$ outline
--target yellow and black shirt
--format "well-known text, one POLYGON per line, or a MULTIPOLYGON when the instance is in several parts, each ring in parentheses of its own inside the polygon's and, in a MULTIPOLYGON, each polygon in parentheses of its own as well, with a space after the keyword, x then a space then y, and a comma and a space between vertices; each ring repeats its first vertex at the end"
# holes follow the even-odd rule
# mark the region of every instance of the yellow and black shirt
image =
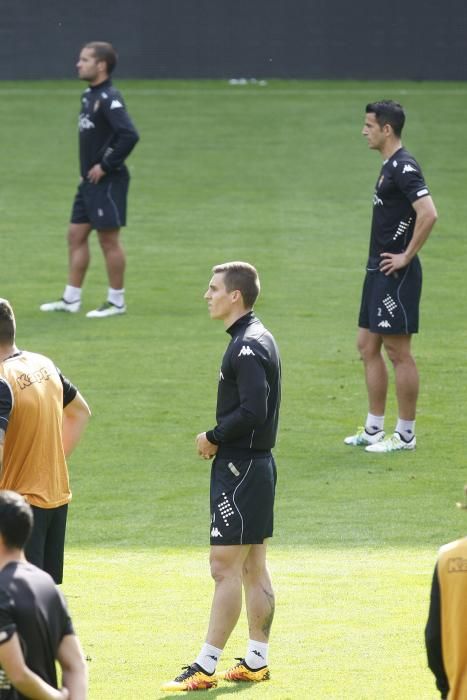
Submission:
POLYGON ((31 505, 42 508, 56 508, 69 502, 71 498, 67 466, 62 443, 63 408, 75 398, 77 390, 60 372, 49 358, 32 352, 20 351, 0 363, 0 427, 5 433, 2 470, 0 477, 0 489, 12 490, 22 494, 31 505))
POLYGON ((441 547, 433 578, 431 593, 429 616, 425 631, 425 636, 429 666, 436 678, 436 683, 442 697, 451 700, 465 700, 467 696, 467 537, 447 544, 441 547))

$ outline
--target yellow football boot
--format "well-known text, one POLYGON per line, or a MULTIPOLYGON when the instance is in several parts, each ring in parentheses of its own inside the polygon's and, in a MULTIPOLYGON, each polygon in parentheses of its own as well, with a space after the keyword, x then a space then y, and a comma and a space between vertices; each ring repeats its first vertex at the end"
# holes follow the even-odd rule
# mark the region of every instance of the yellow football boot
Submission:
POLYGON ((189 691, 204 690, 218 686, 216 674, 208 674, 197 664, 195 663, 190 666, 183 666, 184 672, 173 680, 161 686, 161 690, 166 691, 189 691))
POLYGON ((231 682, 255 682, 270 680, 270 672, 268 666, 264 666, 258 669, 251 669, 246 663, 244 659, 239 658, 237 664, 224 672, 217 673, 217 678, 231 682))

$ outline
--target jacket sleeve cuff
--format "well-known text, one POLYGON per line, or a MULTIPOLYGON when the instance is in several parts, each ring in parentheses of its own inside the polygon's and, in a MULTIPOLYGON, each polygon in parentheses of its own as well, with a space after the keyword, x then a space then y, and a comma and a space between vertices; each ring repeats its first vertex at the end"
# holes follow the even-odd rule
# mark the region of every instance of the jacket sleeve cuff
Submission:
POLYGON ((206 437, 209 442, 215 445, 219 445, 220 444, 218 440, 216 439, 214 434, 214 430, 211 430, 206 432, 206 437))

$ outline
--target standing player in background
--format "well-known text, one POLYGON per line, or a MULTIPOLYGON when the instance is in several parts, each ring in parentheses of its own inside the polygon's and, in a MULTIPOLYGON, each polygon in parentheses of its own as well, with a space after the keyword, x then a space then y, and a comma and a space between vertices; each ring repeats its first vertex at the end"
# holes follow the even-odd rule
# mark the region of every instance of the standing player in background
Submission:
POLYGON ((129 183, 129 172, 124 162, 140 138, 127 112, 121 94, 112 84, 110 77, 117 61, 117 55, 112 45, 104 42, 92 42, 85 45, 81 51, 77 66, 79 78, 90 84, 81 97, 81 112, 79 116, 79 141, 81 182, 74 200, 68 234, 69 262, 68 283, 59 301, 42 304, 40 309, 46 312, 55 311, 78 312, 81 307, 82 286, 90 261, 89 236, 95 228, 105 260, 109 284, 107 300, 102 306, 87 313, 88 318, 101 318, 125 313, 124 284, 125 254, 120 241, 120 228, 126 225, 126 208, 129 183))
POLYGON ((87 423, 90 413, 88 405, 77 389, 61 373, 50 359, 42 355, 18 349, 15 343, 16 326, 13 310, 8 301, 0 298, 0 489, 12 490, 22 494, 33 508, 34 516, 33 532, 26 546, 26 555, 29 561, 48 572, 57 583, 62 583, 65 533, 68 507, 71 497, 66 459, 78 442, 87 423))
POLYGON ((87 669, 80 643, 75 635, 65 601, 50 576, 25 560, 24 548, 33 525, 33 515, 30 507, 22 496, 10 491, 0 491, 0 700, 20 700, 24 698, 39 700, 87 700, 87 669), (62 688, 58 689, 55 661, 60 665, 62 673, 62 688))
POLYGON ((269 679, 268 656, 268 642, 274 614, 274 594, 266 562, 267 539, 273 535, 273 514, 276 477, 276 467, 271 451, 276 441, 281 391, 281 370, 278 348, 272 335, 255 315, 252 310, 260 289, 257 271, 249 263, 233 262, 214 267, 212 278, 205 296, 211 318, 222 320, 231 339, 222 362, 219 379, 216 417, 217 423, 213 429, 199 434, 196 439, 198 455, 207 460, 215 457, 211 471, 211 503, 210 562, 215 588, 206 640, 196 660, 178 677, 162 686, 165 691, 184 691, 201 690, 217 686, 218 677, 232 682, 263 681, 269 679), (245 657, 228 670, 216 676, 216 667, 223 649, 239 618, 242 604, 242 585, 244 590, 250 636, 245 657))
POLYGON ((369 254, 360 310, 357 344, 364 365, 368 399, 368 413, 364 427, 344 440, 347 445, 357 446, 364 445, 369 452, 387 452, 412 449, 416 447, 415 422, 419 383, 418 371, 411 350, 411 335, 418 332, 422 274, 418 253, 427 239, 437 218, 436 210, 418 163, 401 144, 401 133, 406 119, 402 106, 392 101, 381 101, 367 105, 363 133, 370 148, 379 151, 383 159, 383 165, 375 189, 369 254), (398 408, 398 420, 393 435, 385 440, 384 421, 388 384, 387 367, 382 353, 383 347, 394 367, 398 408))

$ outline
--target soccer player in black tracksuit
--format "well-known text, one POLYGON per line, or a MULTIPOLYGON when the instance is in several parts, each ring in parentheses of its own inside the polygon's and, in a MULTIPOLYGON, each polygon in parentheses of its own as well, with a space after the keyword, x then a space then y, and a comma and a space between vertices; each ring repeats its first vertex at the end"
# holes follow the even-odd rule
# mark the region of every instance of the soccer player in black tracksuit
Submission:
POLYGON ((80 311, 82 287, 90 258, 88 238, 92 230, 96 229, 105 260, 109 283, 107 300, 102 306, 87 313, 88 318, 101 318, 125 313, 124 284, 125 255, 119 239, 120 228, 126 224, 126 206, 129 183, 129 173, 124 161, 140 138, 126 110, 122 95, 112 84, 110 76, 116 64, 117 56, 112 46, 104 42, 91 42, 82 48, 77 66, 79 77, 90 84, 81 97, 81 111, 79 117, 79 140, 81 181, 74 201, 68 235, 69 255, 69 275, 62 299, 41 305, 41 311, 64 311, 74 313, 80 311))
POLYGON ((24 554, 24 548, 33 525, 32 509, 21 495, 7 490, 0 490, 0 700, 25 700, 29 698, 42 698, 46 700, 87 700, 87 669, 80 643, 75 634, 64 598, 49 575, 26 561, 24 554), (60 664, 62 688, 58 688, 56 661, 60 664))
POLYGON ((220 368, 215 428, 198 435, 196 439, 198 454, 206 460, 215 457, 211 472, 211 490, 210 561, 215 590, 206 640, 196 660, 176 679, 162 686, 163 690, 198 690, 215 687, 218 678, 230 681, 263 681, 269 679, 268 658, 268 641, 274 613, 274 594, 266 563, 266 540, 273 535, 273 513, 276 478, 276 468, 271 452, 276 440, 281 392, 281 371, 279 354, 275 339, 251 310, 259 293, 259 281, 256 269, 247 263, 237 262, 216 266, 205 297, 212 319, 222 319, 231 339, 220 368), (250 636, 245 657, 231 668, 216 676, 215 670, 223 649, 240 616, 243 584, 250 636))
POLYGON ((417 368, 411 352, 411 335, 418 332, 418 319, 422 280, 421 267, 417 254, 427 239, 437 218, 436 210, 417 161, 403 148, 400 137, 406 116, 400 104, 390 101, 367 104, 363 133, 370 148, 379 151, 384 160, 374 192, 370 251, 360 309, 357 345, 364 364, 369 407, 365 426, 344 440, 346 444, 354 446, 363 445, 368 452, 388 452, 414 449, 416 444, 415 421, 419 382, 417 368), (385 440, 384 417, 388 383, 387 369, 382 353, 383 346, 394 367, 399 416, 393 435, 385 440))

